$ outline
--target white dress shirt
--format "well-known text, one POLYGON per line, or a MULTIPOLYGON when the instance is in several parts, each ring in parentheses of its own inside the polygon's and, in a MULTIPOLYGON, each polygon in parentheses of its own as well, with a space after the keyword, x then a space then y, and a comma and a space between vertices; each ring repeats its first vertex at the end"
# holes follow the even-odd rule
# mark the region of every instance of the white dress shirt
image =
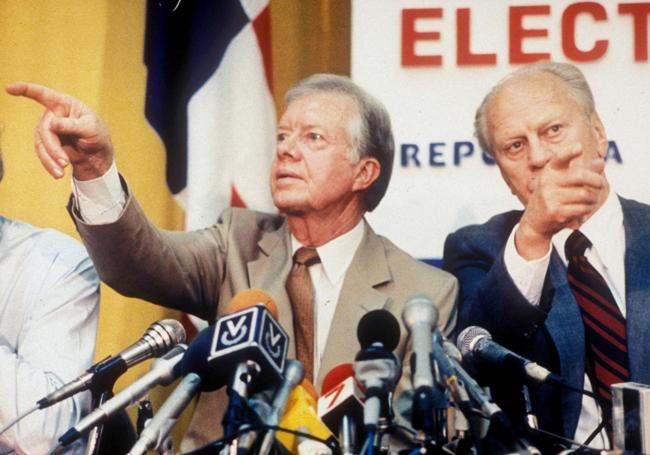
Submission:
MULTIPOLYGON (((314 378, 318 377, 320 365, 325 348, 329 332, 334 315, 346 272, 363 237, 365 229, 365 224, 362 218, 353 229, 323 245, 316 248, 321 262, 312 265, 308 268, 314 289, 314 326, 316 339, 314 348, 314 378)), ((302 246, 292 234, 292 255, 302 246)))
MULTIPOLYGON (((32 407, 39 400, 81 374, 93 363, 98 315, 99 280, 85 249, 78 242, 56 231, 36 228, 25 223, 0 217, 0 427, 32 407)), ((46 454, 55 446, 59 437, 77 422, 82 413, 89 409, 89 393, 82 393, 43 410, 36 411, 0 436, 0 454, 46 454)), ((68 453, 83 453, 82 443, 78 441, 68 453)))
MULTIPOLYGON (((603 277, 607 283, 623 316, 626 316, 625 299, 625 268, 624 264, 625 246, 625 237, 622 208, 619 200, 615 193, 610 191, 605 203, 580 227, 580 231, 591 241, 592 247, 585 250, 585 255, 591 264, 603 277)), ((514 237, 519 225, 515 225, 507 242, 504 253, 505 266, 513 281, 525 298, 533 305, 539 305, 543 286, 551 255, 551 246, 543 258, 528 261, 519 255, 516 249, 514 237)), ((583 442, 591 433, 602 419, 596 402, 591 398, 583 396, 582 409, 574 438, 579 442, 583 442)), ((552 243, 566 266, 567 264, 564 249, 564 245, 572 230, 564 229, 552 237, 552 243)), ((604 430, 590 445, 597 448, 607 448, 609 444, 604 430)), ((585 374, 585 389, 592 390, 589 378, 585 374)))

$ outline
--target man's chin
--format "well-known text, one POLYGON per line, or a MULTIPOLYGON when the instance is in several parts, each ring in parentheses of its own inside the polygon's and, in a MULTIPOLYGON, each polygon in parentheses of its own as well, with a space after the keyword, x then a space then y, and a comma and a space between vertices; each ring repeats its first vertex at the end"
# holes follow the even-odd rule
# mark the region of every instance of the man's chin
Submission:
POLYGON ((307 211, 307 209, 301 201, 283 200, 273 199, 273 202, 279 212, 289 216, 299 216, 304 215, 307 211))

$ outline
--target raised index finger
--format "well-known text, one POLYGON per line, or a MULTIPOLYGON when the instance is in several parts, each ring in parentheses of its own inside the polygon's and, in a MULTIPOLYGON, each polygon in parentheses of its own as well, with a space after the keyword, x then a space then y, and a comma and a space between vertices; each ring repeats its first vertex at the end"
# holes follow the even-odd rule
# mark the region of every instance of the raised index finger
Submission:
POLYGON ((60 115, 66 114, 65 112, 61 112, 61 108, 65 108, 66 99, 66 95, 44 86, 28 82, 19 81, 6 86, 5 89, 10 95, 27 97, 39 103, 50 110, 60 115))
POLYGON ((558 151, 553 154, 551 159, 549 163, 551 167, 557 170, 565 169, 569 168, 571 162, 576 158, 582 154, 582 149, 581 144, 577 143, 570 147, 558 151))

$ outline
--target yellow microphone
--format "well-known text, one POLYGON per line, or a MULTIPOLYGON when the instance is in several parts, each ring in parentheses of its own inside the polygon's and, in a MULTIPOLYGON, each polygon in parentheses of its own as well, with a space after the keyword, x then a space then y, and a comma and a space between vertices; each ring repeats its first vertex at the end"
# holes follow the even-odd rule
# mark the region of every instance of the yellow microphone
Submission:
MULTIPOLYGON (((279 428, 285 428, 291 430, 307 433, 321 440, 333 442, 335 438, 328 428, 319 418, 317 412, 317 402, 316 393, 312 384, 308 380, 303 380, 301 384, 295 387, 288 400, 286 410, 279 424, 279 428)), ((284 447, 292 453, 297 455, 301 455, 301 450, 300 446, 306 444, 312 447, 310 440, 285 431, 277 431, 276 437, 284 447)), ((324 453, 329 449, 323 443, 322 448, 324 453)))

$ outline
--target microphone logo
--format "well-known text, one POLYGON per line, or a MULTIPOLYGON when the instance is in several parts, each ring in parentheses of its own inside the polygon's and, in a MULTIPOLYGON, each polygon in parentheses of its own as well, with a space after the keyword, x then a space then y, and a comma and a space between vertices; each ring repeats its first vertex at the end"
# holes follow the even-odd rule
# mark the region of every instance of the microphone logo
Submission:
POLYGON ((264 305, 260 304, 222 317, 216 323, 207 362, 233 355, 239 359, 252 360, 268 366, 273 372, 275 379, 281 379, 288 348, 288 336, 282 327, 273 317, 264 305))
POLYGON ((231 320, 226 321, 225 325, 227 330, 223 331, 220 342, 225 346, 231 346, 240 342, 244 339, 248 332, 246 321, 248 315, 244 315, 235 321, 231 320))
POLYGON ((214 345, 212 349, 212 354, 214 355, 220 352, 229 352, 239 346, 250 343, 256 330, 256 315, 259 309, 254 307, 220 318, 217 322, 215 330, 214 345))
POLYGON ((269 355, 274 363, 281 367, 283 362, 283 355, 286 351, 287 345, 287 338, 285 333, 275 320, 268 314, 264 314, 262 332, 264 335, 261 341, 264 349, 269 355))

